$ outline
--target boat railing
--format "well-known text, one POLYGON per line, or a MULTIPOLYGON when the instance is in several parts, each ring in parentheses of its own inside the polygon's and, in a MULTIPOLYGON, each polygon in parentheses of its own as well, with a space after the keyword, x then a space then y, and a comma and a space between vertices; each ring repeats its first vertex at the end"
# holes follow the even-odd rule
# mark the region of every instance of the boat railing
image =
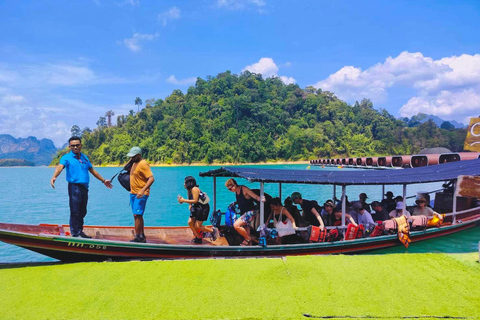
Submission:
POLYGON ((480 209, 480 207, 473 207, 475 208, 471 208, 460 211, 443 214, 445 215, 445 217, 455 216, 463 214, 472 212, 480 209))

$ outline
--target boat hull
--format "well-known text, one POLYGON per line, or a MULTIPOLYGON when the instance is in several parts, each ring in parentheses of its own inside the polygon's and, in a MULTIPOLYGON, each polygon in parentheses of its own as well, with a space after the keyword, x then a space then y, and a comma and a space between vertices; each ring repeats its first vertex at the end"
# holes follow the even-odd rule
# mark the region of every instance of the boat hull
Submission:
MULTIPOLYGON (((202 245, 158 243, 132 243, 127 241, 109 240, 99 238, 91 239, 75 238, 61 234, 62 226, 41 225, 37 226, 8 224, 0 223, 0 240, 62 261, 72 262, 89 261, 107 261, 169 259, 207 258, 256 257, 272 257, 279 256, 362 253, 401 245, 396 235, 389 235, 345 241, 280 245, 258 246, 230 246, 224 242, 217 244, 213 242, 202 245)), ((440 227, 411 232, 412 246, 416 242, 439 237, 462 231, 480 225, 480 208, 479 212, 456 224, 451 224, 440 227)), ((174 231, 181 234, 188 232, 188 228, 150 228, 150 232, 170 232, 174 231)), ((85 226, 86 231, 90 228, 98 233, 100 228, 111 229, 115 227, 91 227, 85 226)))

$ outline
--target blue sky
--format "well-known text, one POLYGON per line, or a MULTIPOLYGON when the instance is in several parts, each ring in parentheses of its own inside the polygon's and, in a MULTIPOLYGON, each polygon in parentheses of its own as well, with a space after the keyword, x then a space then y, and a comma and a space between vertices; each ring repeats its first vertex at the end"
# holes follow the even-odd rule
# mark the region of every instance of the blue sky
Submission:
POLYGON ((164 98, 175 89, 187 90, 197 79, 229 70, 236 74, 246 70, 262 73, 264 77, 278 76, 286 83, 296 83, 303 88, 310 85, 334 92, 338 97, 350 103, 366 98, 372 99, 375 108, 384 108, 395 116, 410 116, 422 112, 467 124, 468 117, 480 115, 480 1, 324 1, 236 0, 158 1, 134 0, 34 1, 0 0, 0 132, 19 137, 33 136, 52 139, 59 147, 69 137, 71 125, 94 128, 99 117, 113 109, 117 116, 135 108, 134 101, 137 96, 143 99, 164 98))

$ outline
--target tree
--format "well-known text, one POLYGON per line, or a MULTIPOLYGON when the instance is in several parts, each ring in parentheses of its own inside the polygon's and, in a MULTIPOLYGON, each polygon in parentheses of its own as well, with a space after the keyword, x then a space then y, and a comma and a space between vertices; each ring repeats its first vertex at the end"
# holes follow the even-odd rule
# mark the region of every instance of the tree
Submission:
POLYGON ((97 120, 96 125, 99 127, 97 128, 102 128, 106 126, 107 122, 106 124, 106 118, 104 117, 100 117, 98 121, 97 120))
POLYGON ((81 137, 82 133, 81 135, 81 130, 79 126, 77 125, 73 125, 71 128, 71 136, 81 137))
POLYGON ((137 107, 137 114, 139 111, 139 106, 141 106, 143 102, 142 101, 140 97, 137 97, 135 100, 135 104, 137 107))
POLYGON ((88 127, 84 127, 84 130, 83 128, 81 135, 82 133, 82 136, 86 134, 86 133, 90 133, 93 131, 88 127))
POLYGON ((450 131, 454 129, 455 129, 454 125, 452 125, 449 121, 445 121, 441 124, 440 128, 443 129, 450 131))
POLYGON ((110 110, 106 112, 105 117, 109 120, 107 121, 108 127, 109 127, 113 126, 111 124, 111 117, 115 115, 114 111, 112 110, 110 110))

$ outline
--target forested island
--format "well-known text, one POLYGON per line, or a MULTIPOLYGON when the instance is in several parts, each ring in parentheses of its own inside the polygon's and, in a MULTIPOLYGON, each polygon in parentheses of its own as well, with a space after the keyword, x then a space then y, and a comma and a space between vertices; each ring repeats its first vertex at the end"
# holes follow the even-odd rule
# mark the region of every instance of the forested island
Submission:
MULTIPOLYGON (((218 163, 246 163, 307 160, 319 158, 413 154, 426 147, 445 147, 453 151, 462 151, 467 129, 457 129, 447 121, 439 127, 432 120, 422 123, 413 118, 397 119, 385 110, 376 110, 367 98, 351 106, 336 97, 334 93, 310 87, 303 89, 295 84, 286 85, 277 77, 264 79, 261 75, 246 71, 239 75, 227 71, 214 77, 210 76, 205 79, 197 78, 196 84, 190 87, 185 94, 180 90, 175 90, 165 100, 153 99, 146 101, 145 107, 136 114, 132 109, 129 115, 117 116, 117 123, 114 127, 101 116, 96 129, 83 131, 83 152, 89 155, 92 162, 98 165, 125 163, 128 150, 133 146, 140 146, 144 152, 143 156, 150 162, 159 164, 218 163)), ((58 163, 59 153, 52 164, 58 163)), ((137 106, 143 102, 137 98, 137 106)))
POLYGON ((0 159, 0 167, 4 167, 23 166, 34 166, 36 165, 32 162, 22 159, 0 159))

